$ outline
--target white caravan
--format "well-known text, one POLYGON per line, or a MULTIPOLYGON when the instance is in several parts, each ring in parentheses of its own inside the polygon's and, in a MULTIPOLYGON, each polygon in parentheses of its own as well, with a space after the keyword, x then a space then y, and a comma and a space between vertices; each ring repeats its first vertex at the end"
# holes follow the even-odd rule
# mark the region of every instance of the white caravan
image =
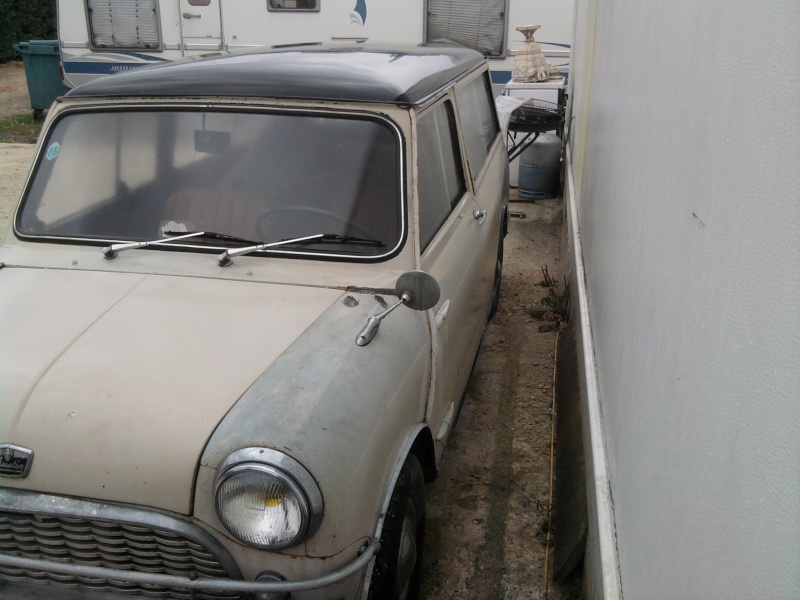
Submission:
POLYGON ((516 50, 524 39, 515 27, 534 23, 543 25, 536 36, 549 61, 564 73, 568 71, 573 22, 574 0, 58 0, 58 32, 65 81, 72 87, 98 77, 141 66, 188 56, 263 46, 271 47, 308 43, 384 42, 418 44, 424 42, 450 41, 479 50, 490 59, 493 83, 498 87, 509 81, 516 50))

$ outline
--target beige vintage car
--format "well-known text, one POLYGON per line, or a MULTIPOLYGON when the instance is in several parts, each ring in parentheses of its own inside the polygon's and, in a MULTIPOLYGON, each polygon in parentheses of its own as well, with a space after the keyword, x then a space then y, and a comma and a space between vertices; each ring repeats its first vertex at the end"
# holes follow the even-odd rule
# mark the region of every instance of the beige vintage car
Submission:
POLYGON ((181 598, 410 598, 416 595, 424 528, 424 483, 435 478, 443 448, 454 423, 486 322, 497 306, 506 218, 507 157, 493 105, 488 67, 482 55, 466 49, 356 45, 220 55, 114 75, 74 89, 55 104, 45 123, 29 179, 0 253, 0 597, 71 598, 151 596, 181 598))

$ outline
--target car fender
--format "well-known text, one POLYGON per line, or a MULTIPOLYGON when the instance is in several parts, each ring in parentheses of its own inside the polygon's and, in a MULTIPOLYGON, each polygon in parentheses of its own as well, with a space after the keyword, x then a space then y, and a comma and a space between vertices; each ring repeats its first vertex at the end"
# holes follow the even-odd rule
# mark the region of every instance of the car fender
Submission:
POLYGON ((368 318, 393 300, 375 293, 345 293, 267 369, 233 407, 211 437, 202 456, 195 489, 195 517, 224 536, 246 573, 248 560, 244 554, 265 554, 234 541, 217 518, 213 503, 213 485, 217 466, 230 452, 249 447, 267 447, 285 453, 301 463, 313 475, 323 495, 325 515, 317 533, 300 545, 280 551, 294 556, 329 557, 375 535, 381 510, 398 467, 423 423, 430 381, 430 332, 427 313, 401 307, 384 320, 375 339, 365 347, 356 346, 355 337, 368 318))

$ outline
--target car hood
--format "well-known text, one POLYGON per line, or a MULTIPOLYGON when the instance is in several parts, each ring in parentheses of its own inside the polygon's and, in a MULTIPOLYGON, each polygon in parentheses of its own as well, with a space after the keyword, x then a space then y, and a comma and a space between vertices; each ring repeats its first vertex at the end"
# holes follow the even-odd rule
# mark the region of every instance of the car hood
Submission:
POLYGON ((296 338, 342 295, 342 290, 249 282, 139 274, 16 268, 4 268, 0 274, 0 441, 30 448, 34 453, 32 468, 27 479, 0 478, 0 485, 60 494, 139 504, 187 514, 192 510, 193 485, 199 458, 211 434, 239 397, 296 338))

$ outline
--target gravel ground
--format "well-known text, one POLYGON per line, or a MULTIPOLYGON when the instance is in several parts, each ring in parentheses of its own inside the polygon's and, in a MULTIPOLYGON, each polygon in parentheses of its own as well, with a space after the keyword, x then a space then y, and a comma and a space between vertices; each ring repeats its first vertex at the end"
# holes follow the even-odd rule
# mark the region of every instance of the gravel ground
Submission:
POLYGON ((27 174, 33 153, 34 146, 29 144, 0 144, 0 234, 5 231, 27 174))
MULTIPOLYGON (((511 209, 525 213, 525 217, 511 219, 509 235, 505 244, 505 259, 500 310, 488 326, 457 424, 448 443, 438 481, 428 486, 428 524, 423 569, 423 599, 442 600, 455 597, 470 600, 562 599, 580 598, 580 581, 564 585, 546 581, 551 481, 553 362, 556 334, 547 323, 531 317, 529 311, 547 292, 540 284, 543 264, 558 281, 561 203, 553 200, 534 203, 512 203, 511 209)), ((5 230, 28 170, 34 146, 25 144, 0 144, 0 231, 5 230)), ((21 64, 0 65, 0 116, 30 113, 21 64)))
MULTIPOLYGON (((25 144, 0 144, 0 235, 4 232, 20 190, 26 177, 33 151, 33 145, 25 144)), ((16 115, 30 115, 32 111, 29 100, 23 64, 19 61, 12 61, 0 65, 0 118, 16 115)))
POLYGON ((545 582, 545 565, 547 560, 550 498, 551 436, 553 421, 553 363, 556 335, 546 322, 534 318, 528 313, 547 293, 541 285, 541 266, 546 264, 552 277, 558 278, 560 246, 560 201, 541 201, 537 203, 511 203, 511 210, 526 213, 526 218, 511 219, 506 245, 500 309, 486 331, 459 419, 446 449, 438 481, 428 487, 428 525, 423 576, 424 600, 465 599, 563 599, 580 597, 580 581, 573 581, 566 585, 545 582))
POLYGON ((27 88, 27 84, 23 65, 21 61, 13 61, 0 64, 0 118, 13 115, 28 115, 32 114, 27 88))

